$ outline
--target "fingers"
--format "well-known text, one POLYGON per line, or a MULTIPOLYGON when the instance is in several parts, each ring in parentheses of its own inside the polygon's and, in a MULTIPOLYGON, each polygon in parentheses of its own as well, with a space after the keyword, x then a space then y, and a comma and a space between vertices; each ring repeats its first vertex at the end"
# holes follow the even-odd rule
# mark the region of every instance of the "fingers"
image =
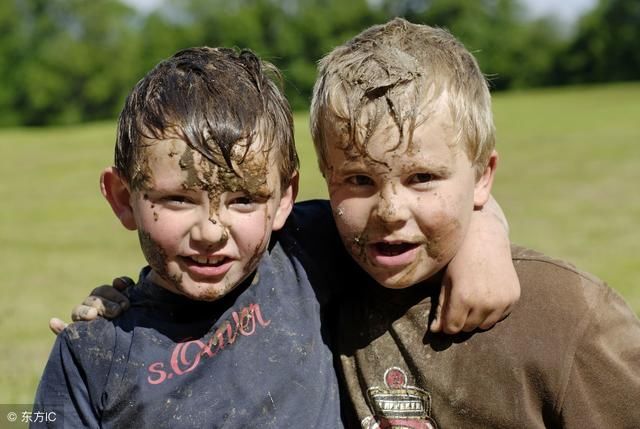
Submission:
POLYGON ((60 319, 56 318, 51 318, 49 322, 49 327, 52 332, 56 335, 60 334, 66 327, 68 323, 66 323, 60 319))
POLYGON ((467 314, 465 319, 462 324, 461 331, 466 332, 471 332, 479 328, 482 329, 487 329, 493 326, 497 321, 493 316, 494 312, 490 310, 470 310, 467 314), (484 325, 487 328, 483 328, 484 325))
POLYGON ((90 295, 83 304, 95 307, 101 316, 109 318, 112 318, 118 315, 129 307, 129 299, 119 291, 124 290, 125 289, 119 289, 124 281, 120 278, 114 280, 114 286, 117 282, 118 286, 113 287, 105 285, 98 287, 92 291, 90 295))
POLYGON ((462 332, 470 332, 478 328, 483 329, 488 329, 498 322, 504 313, 503 307, 498 307, 494 297, 488 295, 476 294, 462 294, 453 287, 449 277, 445 277, 439 296, 439 300, 434 319, 429 328, 433 332, 443 332, 450 335, 462 332))
POLYGON ((95 309, 98 312, 95 314, 108 319, 112 319, 118 316, 122 311, 122 307, 117 303, 108 300, 99 296, 92 295, 83 300, 82 306, 84 306, 95 309))
POLYGON ((491 328, 503 319, 508 316, 513 305, 513 301, 509 299, 508 304, 499 304, 495 297, 488 296, 481 298, 477 296, 472 297, 456 296, 453 290, 453 294, 448 287, 443 287, 440 294, 438 306, 435 318, 430 327, 431 332, 443 332, 450 335, 456 334, 462 332, 471 332, 477 329, 486 330, 491 328))
POLYGON ((512 305, 508 305, 501 309, 497 309, 487 314, 483 321, 477 325, 481 330, 487 330, 491 328, 496 324, 508 316, 511 310, 512 305))
POLYGON ((480 322, 485 319, 479 320, 481 316, 480 311, 474 309, 469 303, 472 299, 468 296, 457 293, 451 282, 449 277, 445 277, 439 296, 439 300, 435 317, 430 327, 431 332, 443 332, 447 334, 456 334, 462 331, 468 332, 476 328, 480 322))
POLYGON ((456 334, 469 328, 473 321, 469 319, 469 307, 458 302, 459 305, 453 305, 451 300, 449 300, 443 304, 441 327, 441 331, 449 335, 456 334))
POLYGON ((446 285, 441 288, 439 296, 439 301, 436 309, 436 313, 434 319, 431 324, 429 328, 431 332, 437 333, 442 331, 443 325, 442 317, 444 317, 443 312, 443 308, 446 302, 448 302, 448 295, 450 292, 450 285, 446 285))
POLYGON ((98 311, 96 308, 85 305, 77 305, 73 310, 71 314, 72 321, 88 321, 96 319, 98 316, 98 311))
MULTIPOLYGON (((127 287, 134 286, 135 282, 131 278, 124 276, 123 276, 115 278, 112 282, 112 286, 119 291, 124 291, 127 287)), ((127 304, 128 306, 128 301, 127 304)))
POLYGON ((88 321, 96 319, 99 316, 109 319, 115 318, 128 309, 129 305, 129 300, 121 291, 134 284, 133 280, 127 277, 120 277, 113 280, 113 286, 105 285, 95 288, 85 300, 79 305, 74 308, 71 315, 73 321, 88 321))

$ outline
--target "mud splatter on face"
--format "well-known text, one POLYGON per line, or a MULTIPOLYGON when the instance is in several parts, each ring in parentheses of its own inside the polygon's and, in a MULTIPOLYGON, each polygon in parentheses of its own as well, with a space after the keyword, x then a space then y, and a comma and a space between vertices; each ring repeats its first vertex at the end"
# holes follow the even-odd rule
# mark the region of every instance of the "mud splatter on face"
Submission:
POLYGON ((161 246, 154 241, 149 233, 139 228, 138 233, 139 241, 145 258, 156 274, 162 278, 170 282, 175 286, 178 287, 182 279, 180 278, 173 278, 168 272, 168 258, 161 246))
POLYGON ((418 265, 421 261, 420 262, 420 258, 417 258, 404 272, 402 276, 395 282, 397 284, 404 285, 412 282, 413 279, 416 271, 417 271, 418 265))
POLYGON ((153 270, 153 280, 169 290, 202 300, 215 300, 221 298, 254 272, 267 246, 279 199, 281 183, 278 170, 270 169, 274 164, 258 144, 251 146, 249 153, 242 149, 231 153, 230 165, 221 157, 206 157, 179 138, 161 140, 146 150, 153 175, 150 188, 137 194, 149 193, 147 200, 138 200, 140 212, 138 218, 144 220, 139 237, 143 252, 153 270), (225 256, 227 251, 217 252, 232 241, 230 249, 237 248, 237 255, 229 270, 224 276, 211 276, 190 267, 188 259, 195 252, 202 256, 225 256), (210 229, 210 234, 192 237, 192 221, 210 229), (170 158, 168 152, 178 152, 170 158))
POLYGON ((359 259, 364 262, 368 262, 368 259, 366 255, 366 247, 368 240, 368 236, 365 230, 359 234, 354 236, 351 240, 351 247, 353 250, 352 254, 359 259))
POLYGON ((222 287, 210 289, 203 288, 203 290, 198 299, 206 301, 214 301, 219 299, 226 295, 238 285, 231 283, 228 278, 224 278, 222 287))
POLYGON ((459 247, 460 243, 455 243, 450 240, 445 239, 444 237, 456 237, 460 235, 464 227, 459 218, 451 218, 447 224, 442 226, 439 231, 439 234, 428 237, 427 246, 426 250, 428 255, 435 260, 440 261, 445 258, 451 248, 455 248, 459 247))
POLYGON ((133 172, 131 178, 131 189, 137 191, 147 189, 151 186, 152 182, 152 175, 147 162, 145 159, 142 159, 137 161, 133 168, 133 172))
POLYGON ((243 273, 248 274, 254 271, 257 266, 259 261, 263 254, 262 250, 265 243, 266 237, 255 246, 252 256, 247 263, 243 268, 243 273))
POLYGON ((197 172, 195 166, 194 156, 194 152, 191 148, 187 146, 182 154, 179 161, 179 168, 187 174, 182 186, 186 189, 196 189, 200 184, 200 180, 197 172))
POLYGON ((228 166, 221 153, 214 151, 212 156, 213 161, 204 157, 189 147, 186 147, 180 159, 179 164, 180 169, 185 172, 186 176, 182 185, 185 190, 204 190, 207 194, 210 201, 212 210, 211 217, 213 219, 220 204, 222 194, 228 192, 233 193, 240 192, 246 194, 249 198, 261 201, 267 200, 272 194, 267 182, 268 172, 268 159, 260 153, 251 152, 245 153, 240 149, 232 153, 232 164, 233 168, 228 166))

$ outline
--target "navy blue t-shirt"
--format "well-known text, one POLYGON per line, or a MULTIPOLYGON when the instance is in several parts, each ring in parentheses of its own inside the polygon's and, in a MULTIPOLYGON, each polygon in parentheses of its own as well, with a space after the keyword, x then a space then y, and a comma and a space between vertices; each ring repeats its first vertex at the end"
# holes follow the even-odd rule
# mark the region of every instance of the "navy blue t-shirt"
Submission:
POLYGON ((132 308, 113 321, 103 319, 72 324, 57 338, 36 395, 34 410, 56 411, 57 417, 53 427, 184 427, 341 428, 338 384, 329 344, 328 329, 323 319, 332 285, 336 285, 331 259, 337 253, 326 247, 337 243, 326 203, 316 202, 298 208, 281 233, 273 235, 269 251, 264 254, 254 275, 221 300, 212 303, 193 301, 160 288, 145 279, 148 269, 143 271, 139 283, 128 292, 132 308))

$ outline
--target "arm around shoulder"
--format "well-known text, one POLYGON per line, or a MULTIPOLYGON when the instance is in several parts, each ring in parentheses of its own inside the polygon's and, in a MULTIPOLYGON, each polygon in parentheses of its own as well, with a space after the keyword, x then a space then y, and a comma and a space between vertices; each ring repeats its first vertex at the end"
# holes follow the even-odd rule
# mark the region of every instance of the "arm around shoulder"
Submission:
POLYGON ((520 283, 513 264, 506 217, 496 201, 491 196, 488 202, 480 209, 474 210, 464 242, 449 265, 445 274, 443 287, 440 297, 437 316, 430 328, 433 332, 442 331, 452 334, 462 331, 470 331, 477 328, 488 329, 508 315, 512 307, 520 298, 520 283))

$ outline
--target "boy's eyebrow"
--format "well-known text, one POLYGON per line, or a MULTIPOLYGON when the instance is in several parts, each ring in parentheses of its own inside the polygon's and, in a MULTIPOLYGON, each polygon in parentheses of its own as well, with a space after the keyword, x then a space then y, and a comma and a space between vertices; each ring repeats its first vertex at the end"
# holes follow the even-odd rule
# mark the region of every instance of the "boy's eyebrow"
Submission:
MULTIPOLYGON (((415 165, 413 170, 428 170, 428 172, 440 177, 448 177, 451 173, 451 168, 447 166, 439 164, 431 163, 426 164, 428 165, 415 165)), ((412 170, 410 167, 408 170, 412 170)))
MULTIPOLYGON (((413 159, 412 161, 407 163, 403 170, 408 173, 413 172, 428 172, 441 177, 446 177, 450 176, 452 169, 448 166, 438 162, 435 162, 431 159, 413 159)), ((347 161, 343 163, 335 169, 338 172, 342 175, 361 174, 365 174, 373 172, 375 169, 360 160, 355 161, 347 161)), ((376 166, 380 166, 380 168, 384 169, 384 164, 376 164, 376 166)))
POLYGON ((349 173, 360 173, 364 171, 370 171, 372 168, 360 159, 352 161, 346 161, 337 166, 336 170, 341 172, 342 174, 349 173))

